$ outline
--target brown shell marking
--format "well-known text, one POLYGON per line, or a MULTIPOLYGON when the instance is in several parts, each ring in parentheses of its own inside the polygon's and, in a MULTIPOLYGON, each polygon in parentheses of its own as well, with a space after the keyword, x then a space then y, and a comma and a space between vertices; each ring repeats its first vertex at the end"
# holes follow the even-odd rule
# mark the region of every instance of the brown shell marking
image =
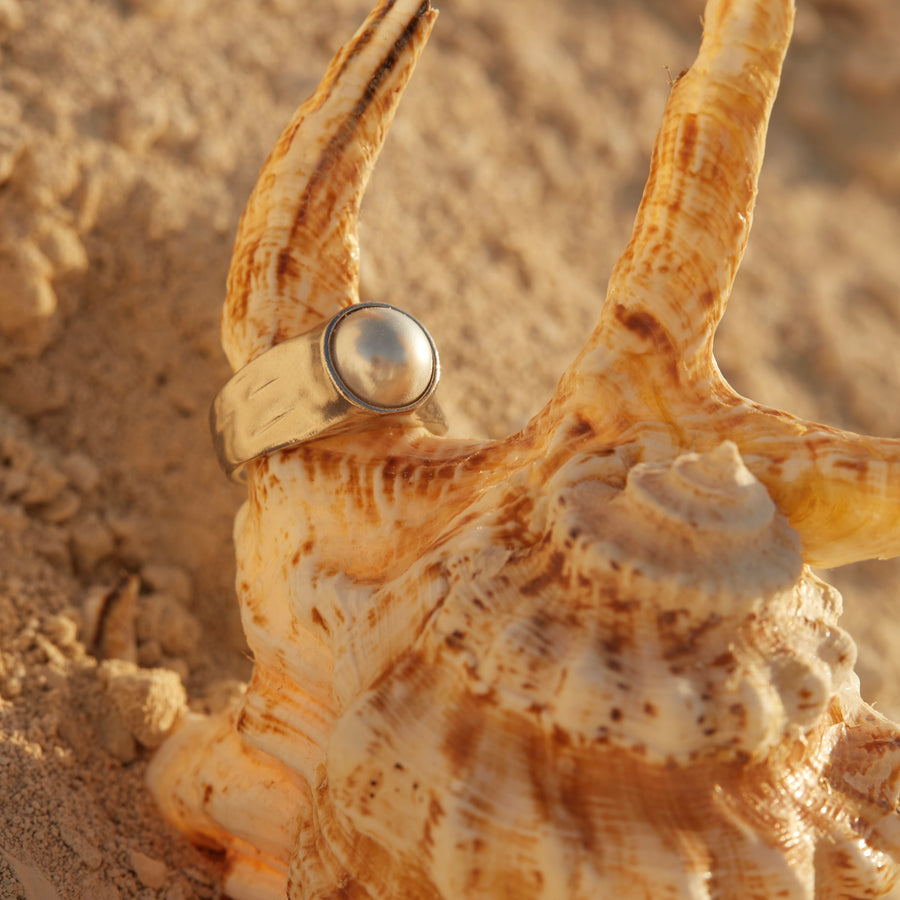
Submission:
MULTIPOLYGON (((248 465, 250 497, 235 521, 238 594, 255 673, 238 710, 189 723, 161 749, 148 778, 164 814, 193 838, 223 846, 231 859, 230 896, 387 900, 635 897, 724 899, 881 897, 897 878, 900 733, 859 698, 853 641, 837 626, 841 597, 806 568, 900 553, 900 441, 863 437, 800 420, 737 396, 718 372, 711 347, 748 235, 768 118, 794 18, 791 0, 709 0, 699 58, 672 87, 631 241, 613 273, 598 325, 549 403, 522 432, 498 442, 460 441, 394 427, 314 442, 248 465)), ((366 179, 436 13, 419 0, 382 0, 289 125, 264 168, 240 227, 223 318, 223 342, 235 368, 357 300, 356 216, 366 179)))

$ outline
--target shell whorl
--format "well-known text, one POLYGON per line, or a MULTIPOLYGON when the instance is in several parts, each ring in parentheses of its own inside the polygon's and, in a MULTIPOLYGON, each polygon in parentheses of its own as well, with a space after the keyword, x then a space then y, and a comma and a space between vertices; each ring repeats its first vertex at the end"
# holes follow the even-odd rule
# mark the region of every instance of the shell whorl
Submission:
POLYGON ((643 464, 632 469, 623 489, 585 479, 584 467, 576 465, 577 481, 565 466, 537 497, 516 543, 508 534, 502 549, 481 544, 472 534, 495 533, 522 495, 522 483, 503 483, 503 496, 485 497, 486 516, 472 520, 472 533, 448 541, 429 561, 442 560, 434 594, 439 598, 425 643, 415 651, 458 671, 473 695, 492 696, 507 713, 540 715, 548 732, 557 729, 582 746, 598 741, 638 751, 657 762, 692 763, 702 754, 751 757, 766 753, 782 736, 808 728, 852 670, 855 655, 849 638, 834 625, 841 606, 835 594, 804 572, 796 537, 732 446, 727 444, 709 453, 685 455, 668 464, 643 464), (800 616, 805 626, 782 635, 776 624, 800 616))

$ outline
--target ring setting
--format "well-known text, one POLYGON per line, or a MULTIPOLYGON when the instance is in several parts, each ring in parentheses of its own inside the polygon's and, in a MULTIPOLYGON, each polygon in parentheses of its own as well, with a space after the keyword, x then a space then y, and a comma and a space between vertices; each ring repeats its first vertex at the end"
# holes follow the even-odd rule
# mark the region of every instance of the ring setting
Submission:
POLYGON ((436 344, 424 326, 411 315, 386 303, 361 303, 343 309, 331 319, 307 333, 274 346, 240 369, 219 392, 210 409, 210 426, 219 462, 228 475, 240 479, 243 467, 252 459, 328 436, 393 425, 425 427, 435 435, 447 431, 446 421, 433 396, 441 373, 436 344))
POLYGON ((427 330, 413 317, 391 306, 375 304, 360 304, 346 309, 331 319, 326 328, 324 341, 326 366, 336 387, 351 403, 379 412, 397 412, 415 409, 433 388, 439 375, 438 352, 427 330))

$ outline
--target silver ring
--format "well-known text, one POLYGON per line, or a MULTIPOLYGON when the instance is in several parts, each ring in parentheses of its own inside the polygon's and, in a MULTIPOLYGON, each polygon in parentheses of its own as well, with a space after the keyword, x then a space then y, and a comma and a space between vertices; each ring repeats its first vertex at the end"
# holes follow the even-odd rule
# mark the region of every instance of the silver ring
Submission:
POLYGON ((272 347, 236 373, 216 396, 210 411, 210 426, 219 463, 228 475, 239 479, 243 466, 253 459, 327 436, 393 425, 423 426, 436 435, 446 433, 447 423, 433 395, 441 372, 435 343, 424 326, 409 314, 385 303, 362 303, 348 307, 312 331, 272 347))

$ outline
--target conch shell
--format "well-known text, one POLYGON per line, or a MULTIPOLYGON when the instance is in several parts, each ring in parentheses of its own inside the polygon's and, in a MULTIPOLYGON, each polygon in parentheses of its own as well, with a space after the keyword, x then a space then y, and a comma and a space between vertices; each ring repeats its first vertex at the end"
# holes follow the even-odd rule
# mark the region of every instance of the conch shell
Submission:
MULTIPOLYGON (((249 498, 235 521, 238 597, 256 669, 239 706, 215 717, 193 717, 158 751, 149 783, 164 814, 193 840, 225 848, 231 866, 226 891, 235 898, 475 900, 479 898, 854 898, 882 896, 898 877, 900 731, 860 699, 853 642, 838 625, 841 597, 807 568, 900 554, 900 442, 853 435, 767 409, 736 394, 719 374, 711 348, 748 236, 767 123, 792 25, 792 0, 709 0, 699 58, 672 86, 632 238, 614 270, 598 325, 545 408, 520 432, 496 443, 443 439, 399 425, 318 440, 259 459, 248 465, 249 498)), ((238 231, 222 326, 224 347, 235 370, 282 341, 308 331, 359 299, 356 224, 361 195, 404 87, 436 18, 428 0, 382 0, 291 121, 263 169, 238 231)))

